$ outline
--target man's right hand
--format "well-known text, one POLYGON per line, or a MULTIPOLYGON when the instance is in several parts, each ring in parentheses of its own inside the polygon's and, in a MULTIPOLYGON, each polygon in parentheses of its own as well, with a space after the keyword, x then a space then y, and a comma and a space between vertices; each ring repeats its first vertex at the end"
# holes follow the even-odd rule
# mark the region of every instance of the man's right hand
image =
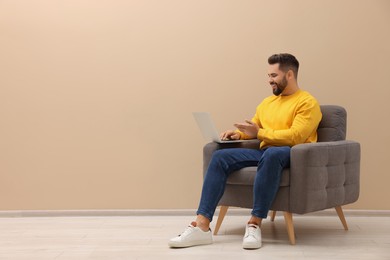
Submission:
POLYGON ((228 130, 220 134, 221 141, 222 140, 239 140, 241 136, 240 133, 232 130, 228 130))

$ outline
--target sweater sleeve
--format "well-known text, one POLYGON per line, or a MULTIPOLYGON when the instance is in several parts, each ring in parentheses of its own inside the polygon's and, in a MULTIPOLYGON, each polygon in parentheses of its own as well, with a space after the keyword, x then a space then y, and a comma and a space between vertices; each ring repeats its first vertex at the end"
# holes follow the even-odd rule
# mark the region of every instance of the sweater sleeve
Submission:
POLYGON ((297 111, 292 124, 290 128, 288 129, 277 130, 260 128, 258 132, 258 139, 262 140, 267 143, 274 145, 286 145, 293 146, 297 144, 304 143, 311 136, 313 132, 317 130, 318 125, 322 117, 319 105, 315 99, 310 99, 303 102, 298 106, 297 111))

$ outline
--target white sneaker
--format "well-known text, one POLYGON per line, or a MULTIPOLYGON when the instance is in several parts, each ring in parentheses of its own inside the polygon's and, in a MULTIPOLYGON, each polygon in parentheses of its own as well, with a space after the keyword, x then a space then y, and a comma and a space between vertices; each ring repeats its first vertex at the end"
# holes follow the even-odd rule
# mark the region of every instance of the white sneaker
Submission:
POLYGON ((192 222, 184 231, 183 233, 176 237, 171 239, 168 244, 171 247, 178 248, 202 245, 212 244, 212 236, 210 228, 207 232, 206 232, 202 230, 198 227, 196 227, 196 222, 192 222))
POLYGON ((254 224, 247 224, 246 226, 246 230, 245 235, 243 241, 243 248, 246 249, 256 249, 260 248, 262 244, 261 237, 261 230, 259 226, 254 224))

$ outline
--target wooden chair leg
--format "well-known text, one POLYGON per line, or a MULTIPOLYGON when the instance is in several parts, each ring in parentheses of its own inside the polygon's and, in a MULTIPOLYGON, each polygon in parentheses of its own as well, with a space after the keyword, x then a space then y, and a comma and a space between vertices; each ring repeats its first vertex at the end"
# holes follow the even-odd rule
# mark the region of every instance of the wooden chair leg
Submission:
POLYGON ((218 232, 225 216, 229 207, 230 206, 221 206, 220 209, 218 217, 214 231, 214 235, 217 235, 218 232))
POLYGON ((286 225, 289 238, 290 242, 291 245, 295 245, 295 235, 294 228, 293 224, 292 213, 288 212, 284 212, 284 216, 286 225))
POLYGON ((348 226, 346 220, 344 216, 343 211, 341 207, 342 206, 337 206, 339 207, 335 207, 337 213, 342 223, 344 228, 347 232, 348 229, 348 226))
POLYGON ((278 211, 271 211, 271 221, 274 222, 276 216, 276 212, 278 211))

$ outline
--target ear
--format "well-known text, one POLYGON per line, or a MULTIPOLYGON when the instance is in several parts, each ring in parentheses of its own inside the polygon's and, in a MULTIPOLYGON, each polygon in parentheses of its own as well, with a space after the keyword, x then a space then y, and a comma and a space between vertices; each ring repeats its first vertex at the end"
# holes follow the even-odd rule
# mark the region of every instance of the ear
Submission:
POLYGON ((292 70, 288 70, 287 75, 286 75, 288 80, 291 80, 295 78, 294 73, 292 70))

